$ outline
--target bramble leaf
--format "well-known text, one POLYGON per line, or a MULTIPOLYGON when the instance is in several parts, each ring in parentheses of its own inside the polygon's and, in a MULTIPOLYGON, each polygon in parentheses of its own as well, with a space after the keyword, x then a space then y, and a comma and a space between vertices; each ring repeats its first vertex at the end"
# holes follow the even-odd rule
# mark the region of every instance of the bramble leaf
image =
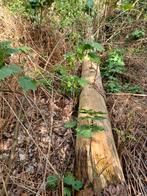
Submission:
POLYGON ((7 66, 3 66, 0 70, 0 80, 3 80, 8 77, 14 74, 16 74, 22 72, 22 68, 14 64, 14 65, 7 66))
POLYGON ((37 88, 37 84, 36 81, 27 76, 24 76, 20 78, 18 82, 19 82, 20 86, 22 87, 24 91, 33 90, 34 92, 37 88))

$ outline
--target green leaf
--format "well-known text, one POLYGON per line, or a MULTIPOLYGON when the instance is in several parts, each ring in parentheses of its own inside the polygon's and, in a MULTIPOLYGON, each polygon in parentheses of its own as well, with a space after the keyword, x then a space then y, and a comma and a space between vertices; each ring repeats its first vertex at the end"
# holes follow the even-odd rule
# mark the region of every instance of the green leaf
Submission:
POLYGON ((133 3, 124 3, 123 5, 122 3, 121 9, 126 10, 124 11, 129 10, 133 9, 134 5, 133 7, 133 3))
POLYGON ((104 47, 99 43, 95 42, 91 42, 89 43, 96 51, 101 52, 105 51, 104 47))
POLYGON ((70 188, 66 187, 64 187, 64 196, 71 196, 72 194, 72 192, 70 188))
POLYGON ((7 41, 1 41, 0 44, 0 48, 7 48, 11 47, 11 41, 5 40, 7 41))
POLYGON ((72 186, 73 189, 78 191, 82 188, 83 184, 82 182, 78 180, 70 173, 64 177, 64 184, 69 185, 67 186, 72 186))
POLYGON ((77 137, 78 136, 86 138, 91 138, 92 134, 92 129, 90 125, 81 125, 76 129, 77 133, 77 137))
POLYGON ((68 62, 74 61, 75 59, 75 53, 71 52, 69 52, 65 54, 64 57, 68 62))
POLYGON ((75 128, 77 125, 77 121, 73 120, 72 121, 65 123, 64 127, 67 128, 75 128))
POLYGON ((24 76, 20 78, 18 82, 19 82, 20 86, 22 87, 24 91, 33 90, 34 92, 37 88, 37 86, 36 81, 27 76, 24 76))
POLYGON ((0 80, 3 80, 8 77, 14 74, 16 74, 22 72, 22 68, 16 65, 11 65, 9 66, 5 66, 0 69, 0 80))
POLYGON ((16 48, 7 48, 6 51, 6 55, 9 56, 12 54, 18 53, 20 51, 16 48))
POLYGON ((98 121, 106 119, 105 117, 101 116, 82 116, 84 117, 79 117, 79 119, 84 120, 89 120, 98 121))
POLYGON ((93 122, 94 121, 99 121, 107 119, 106 118, 102 116, 96 116, 92 117, 93 122))
POLYGON ((89 57, 91 61, 98 63, 100 63, 100 59, 95 52, 90 52, 88 53, 88 57, 89 57))
POLYGON ((88 81, 86 79, 82 78, 81 77, 78 81, 79 85, 82 87, 83 87, 88 84, 88 81))
POLYGON ((99 111, 97 112, 91 109, 80 109, 79 112, 82 113, 92 115, 102 115, 106 114, 106 113, 99 111))
POLYGON ((21 46, 23 47, 19 47, 18 49, 20 52, 27 53, 31 50, 31 48, 27 46, 21 46))
POLYGON ((54 175, 50 175, 52 176, 48 176, 47 181, 47 186, 52 189, 55 189, 57 187, 59 180, 58 176, 54 175))
POLYGON ((11 54, 19 52, 18 51, 18 49, 16 48, 12 48, 11 46, 11 42, 9 41, 3 41, 1 42, 0 43, 0 52, 4 52, 5 56, 6 58, 6 56, 10 56, 11 54))
POLYGON ((93 124, 92 126, 91 124, 92 132, 104 131, 104 127, 93 124))
POLYGON ((77 53, 82 54, 83 54, 84 51, 93 49, 92 45, 88 43, 83 43, 85 44, 81 44, 77 49, 77 53))
POLYGON ((75 178, 70 172, 69 174, 67 174, 64 178, 64 184, 69 185, 73 186, 72 185, 74 184, 75 178))
POLYGON ((76 179, 73 185, 74 190, 78 191, 83 187, 83 183, 81 181, 77 180, 76 179))

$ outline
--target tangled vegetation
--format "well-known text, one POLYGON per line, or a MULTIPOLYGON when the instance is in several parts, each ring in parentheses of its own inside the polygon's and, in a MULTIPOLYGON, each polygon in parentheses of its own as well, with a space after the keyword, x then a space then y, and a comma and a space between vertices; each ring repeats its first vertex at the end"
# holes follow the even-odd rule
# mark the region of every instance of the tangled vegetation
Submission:
MULTIPOLYGON (((146 195, 145 172, 145 152, 143 150, 139 152, 140 144, 145 150, 146 137, 146 130, 145 119, 147 118, 145 101, 147 90, 147 54, 147 2, 144 0, 123 0, 101 1, 104 6, 104 15, 100 16, 100 9, 94 0, 70 0, 6 0, 1 0, 0 9, 5 15, 9 14, 10 18, 0 15, 0 108, 1 112, 0 117, 0 129, 1 133, 0 144, 0 189, 3 195, 47 195, 58 195, 71 196, 83 189, 85 183, 76 178, 74 174, 75 146, 75 137, 91 138, 94 132, 104 131, 104 127, 95 125, 95 121, 103 121, 105 118, 105 113, 82 109, 78 112, 86 115, 81 120, 88 120, 90 125, 84 125, 78 126, 77 114, 78 100, 81 90, 88 82, 88 81, 81 77, 81 68, 85 58, 98 65, 100 69, 108 107, 118 150, 127 184, 128 195, 146 195), (93 36, 95 41, 86 40, 87 24, 93 25, 93 36), (14 21, 14 26, 10 28, 11 21, 14 21), (123 123, 120 116, 122 113, 123 123), (126 110, 130 107, 130 111, 126 110), (134 152, 134 156, 130 153, 134 152)), ((88 184, 88 190, 91 190, 94 185, 88 184)))

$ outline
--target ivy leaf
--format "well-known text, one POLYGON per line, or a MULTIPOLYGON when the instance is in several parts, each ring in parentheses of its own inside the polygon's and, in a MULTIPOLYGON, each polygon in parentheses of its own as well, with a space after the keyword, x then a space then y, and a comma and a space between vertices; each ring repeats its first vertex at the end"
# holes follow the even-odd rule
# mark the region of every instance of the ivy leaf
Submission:
POLYGON ((47 181, 47 186, 52 189, 55 189, 57 187, 59 180, 58 176, 54 175, 50 175, 52 176, 48 176, 47 181))
POLYGON ((77 121, 73 120, 72 121, 65 123, 64 127, 67 128, 75 128, 77 125, 77 121))
POLYGON ((71 196, 71 189, 67 187, 64 187, 64 196, 71 196))
POLYGON ((0 70, 0 80, 3 80, 8 77, 14 74, 16 74, 22 72, 22 68, 14 64, 14 65, 7 66, 3 66, 0 70))
POLYGON ((20 86, 22 87, 24 91, 33 90, 34 92, 37 88, 37 86, 36 81, 27 76, 24 76, 20 78, 18 82, 19 82, 20 86))

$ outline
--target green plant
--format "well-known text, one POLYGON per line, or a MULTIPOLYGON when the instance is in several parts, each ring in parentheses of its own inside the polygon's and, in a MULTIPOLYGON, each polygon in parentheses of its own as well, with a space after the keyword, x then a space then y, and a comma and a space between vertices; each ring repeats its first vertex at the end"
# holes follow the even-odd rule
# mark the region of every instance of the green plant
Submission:
POLYGON ((105 86, 108 92, 119 92, 123 89, 122 88, 120 84, 118 79, 117 78, 118 74, 120 74, 124 72, 125 70, 124 64, 125 65, 123 58, 123 55, 121 50, 114 50, 110 52, 109 51, 108 57, 104 64, 101 67, 101 69, 102 77, 106 79, 106 83, 105 86))
POLYGON ((70 189, 72 194, 73 190, 79 191, 83 186, 83 183, 75 178, 72 173, 68 173, 64 176, 63 181, 65 186, 64 189, 65 194, 63 195, 68 196, 67 193, 67 187, 69 191, 70 189))
POLYGON ((59 177, 56 175, 54 175, 48 176, 47 181, 47 187, 49 187, 51 189, 55 189, 61 181, 63 181, 64 187, 64 196, 71 196, 74 191, 80 191, 78 190, 82 189, 83 185, 83 183, 75 178, 72 173, 66 173, 63 177, 59 177))
POLYGON ((24 91, 33 90, 34 92, 37 88, 37 85, 35 80, 31 79, 30 77, 22 75, 23 72, 23 68, 17 65, 13 64, 11 64, 7 63, 11 55, 20 52, 25 52, 30 49, 27 47, 23 47, 15 48, 11 47, 11 42, 9 41, 3 41, 1 42, 0 43, 0 81, 2 80, 6 80, 8 77, 13 76, 17 74, 21 74, 22 76, 19 76, 18 82, 20 86, 21 86, 24 91))
POLYGON ((117 78, 113 77, 110 78, 109 76, 109 80, 106 82, 105 86, 108 92, 116 93, 121 92, 122 88, 123 87, 119 84, 119 80, 117 78))
POLYGON ((84 5, 82 1, 80 0, 75 1, 71 0, 73 1, 65 0, 56 0, 55 7, 55 9, 57 13, 60 17, 60 23, 62 27, 67 27, 72 26, 75 22, 79 21, 82 16, 83 11, 83 7, 84 5))
POLYGON ((55 189, 58 185, 59 181, 59 177, 56 175, 50 175, 49 177, 48 175, 47 182, 47 186, 51 189, 55 189))
POLYGON ((134 40, 142 38, 145 36, 145 32, 146 31, 142 30, 136 29, 138 30, 133 31, 131 34, 132 39, 136 39, 134 40))
POLYGON ((104 51, 104 49, 102 45, 96 42, 94 42, 86 41, 86 42, 79 44, 76 48, 74 52, 69 52, 64 55, 64 58, 66 62, 66 65, 56 65, 55 70, 55 72, 60 81, 60 89, 62 93, 68 96, 77 96, 79 93, 81 89, 81 87, 84 87, 87 83, 87 82, 84 78, 80 78, 74 73, 73 75, 73 71, 76 69, 76 65, 79 61, 80 62, 82 63, 85 57, 85 56, 89 58, 90 61, 95 62, 98 64, 100 63, 100 58, 98 54, 104 51))
POLYGON ((123 58, 123 56, 121 50, 114 50, 110 52, 109 51, 108 57, 106 61, 102 66, 101 70, 102 74, 103 77, 107 77, 108 79, 113 76, 117 76, 116 75, 125 71, 124 64, 125 64, 123 58))
POLYGON ((79 126, 76 125, 80 123, 76 121, 77 120, 71 121, 65 124, 65 128, 76 128, 77 136, 79 137, 90 138, 92 137, 92 133, 100 131, 104 131, 104 128, 101 126, 96 125, 95 122, 105 120, 103 119, 107 119, 102 115, 106 114, 102 112, 97 112, 92 110, 82 109, 78 112, 83 114, 86 116, 79 117, 79 121, 85 121, 85 120, 89 122, 89 124, 81 124, 81 122, 79 126))
POLYGON ((9 11, 10 9, 13 13, 17 14, 21 14, 23 16, 27 16, 26 10, 25 7, 25 0, 9 0, 5 1, 3 0, 5 6, 9 8, 9 11))
POLYGON ((89 124, 82 124, 78 126, 76 130, 77 132, 77 136, 79 137, 90 138, 92 137, 92 133, 100 131, 104 131, 104 128, 101 126, 96 125, 95 123, 96 121, 100 121, 106 119, 103 115, 105 114, 105 113, 93 111, 94 110, 81 109, 79 112, 83 114, 85 114, 85 116, 81 117, 79 117, 80 122, 81 121, 88 120, 89 124))
POLYGON ((144 92, 140 86, 136 85, 132 86, 133 85, 127 83, 123 86, 123 90, 126 92, 135 93, 143 94, 144 92))
POLYGON ((67 69, 63 66, 58 66, 56 70, 57 73, 60 80, 60 89, 62 93, 68 96, 77 96, 79 94, 81 87, 83 87, 86 83, 87 85, 87 81, 83 78, 79 78, 79 77, 75 75, 69 74, 67 69))

